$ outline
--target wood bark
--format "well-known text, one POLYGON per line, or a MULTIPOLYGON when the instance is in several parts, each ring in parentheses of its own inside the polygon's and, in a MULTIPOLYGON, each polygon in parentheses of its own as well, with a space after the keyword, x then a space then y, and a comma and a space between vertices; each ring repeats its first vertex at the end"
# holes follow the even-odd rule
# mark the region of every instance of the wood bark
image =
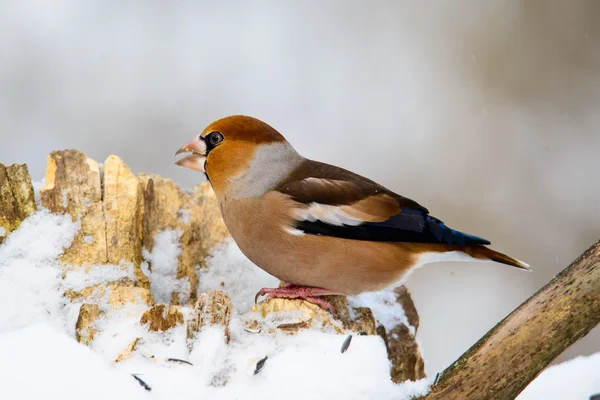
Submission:
POLYGON ((513 399, 547 366, 568 347, 586 334, 600 322, 600 241, 589 249, 545 286, 498 324, 447 369, 443 373, 437 383, 424 399, 430 400, 437 399, 451 400, 456 399, 513 399))
POLYGON ((13 231, 18 228, 24 219, 36 210, 36 206, 34 197, 34 193, 27 166, 23 164, 16 164, 7 167, 0 163, 0 244, 13 231))
POLYGON ((388 357, 392 364, 391 371, 391 377, 394 382, 399 383, 409 380, 415 381, 426 377, 424 368, 425 364, 424 360, 421 354, 419 346, 415 338, 419 325, 419 317, 410 293, 404 285, 394 290, 396 291, 398 303, 402 306, 410 326, 403 324, 399 324, 388 332, 386 332, 383 326, 378 327, 378 333, 384 340, 387 349, 388 357))

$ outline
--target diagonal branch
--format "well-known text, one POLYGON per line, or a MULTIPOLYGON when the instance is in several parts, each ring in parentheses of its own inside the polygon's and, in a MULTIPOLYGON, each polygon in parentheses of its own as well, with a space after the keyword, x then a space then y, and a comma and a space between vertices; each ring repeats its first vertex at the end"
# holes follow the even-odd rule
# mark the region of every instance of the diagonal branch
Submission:
POLYGON ((438 382, 424 399, 430 400, 437 399, 513 399, 553 360, 574 342, 585 335, 600 322, 600 240, 540 290, 498 324, 449 367, 443 373, 438 382))

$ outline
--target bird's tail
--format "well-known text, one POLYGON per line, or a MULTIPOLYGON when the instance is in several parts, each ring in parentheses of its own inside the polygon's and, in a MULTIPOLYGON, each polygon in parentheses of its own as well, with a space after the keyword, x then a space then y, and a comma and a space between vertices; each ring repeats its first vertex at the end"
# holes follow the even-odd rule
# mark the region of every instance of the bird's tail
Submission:
POLYGON ((483 245, 469 245, 463 246, 455 244, 449 246, 445 244, 419 243, 405 243, 403 246, 418 255, 416 263, 416 267, 431 263, 453 261, 466 261, 489 260, 512 266, 521 269, 530 271, 531 270, 528 264, 524 262, 501 253, 483 245))
POLYGON ((483 260, 491 260, 500 263, 512 266, 518 268, 530 271, 530 266, 526 263, 517 259, 511 257, 499 252, 485 246, 465 246, 462 250, 473 258, 483 260))

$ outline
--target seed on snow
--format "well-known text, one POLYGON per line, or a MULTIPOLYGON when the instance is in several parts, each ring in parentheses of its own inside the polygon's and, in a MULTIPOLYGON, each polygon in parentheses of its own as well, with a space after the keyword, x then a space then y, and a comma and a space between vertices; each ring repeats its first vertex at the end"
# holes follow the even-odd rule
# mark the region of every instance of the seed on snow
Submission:
POLYGON ((185 360, 174 358, 168 358, 164 360, 166 361, 165 362, 177 363, 191 365, 189 366, 193 366, 194 365, 190 362, 185 360))
POLYGON ((352 335, 349 335, 344 341, 341 348, 341 353, 345 353, 349 347, 352 339, 352 335))
POLYGON ((290 332, 295 332, 301 329, 310 327, 308 321, 299 321, 301 322, 288 323, 284 323, 277 326, 277 328, 283 331, 290 332))
POLYGON ((244 330, 249 333, 257 334, 261 332, 261 327, 259 326, 257 327, 245 327, 244 330))
POLYGON ((138 350, 140 351, 140 353, 146 358, 154 358, 154 355, 147 350, 148 349, 142 348, 138 350))
POLYGON ((152 390, 150 386, 135 374, 132 374, 132 375, 145 390, 150 391, 152 390))
POLYGON ((251 359, 248 364, 246 371, 247 374, 251 376, 258 374, 264 366, 268 358, 268 356, 263 357, 265 358, 256 357, 251 359))

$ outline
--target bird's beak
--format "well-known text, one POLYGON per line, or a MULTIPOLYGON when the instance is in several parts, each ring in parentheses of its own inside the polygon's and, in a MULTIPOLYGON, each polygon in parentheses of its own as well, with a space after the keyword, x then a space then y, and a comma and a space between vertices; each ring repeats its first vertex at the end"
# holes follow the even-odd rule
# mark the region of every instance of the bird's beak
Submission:
POLYGON ((192 153, 178 160, 175 164, 186 168, 205 173, 206 152, 207 148, 204 140, 201 136, 197 136, 179 149, 175 155, 178 155, 184 153, 192 153))

